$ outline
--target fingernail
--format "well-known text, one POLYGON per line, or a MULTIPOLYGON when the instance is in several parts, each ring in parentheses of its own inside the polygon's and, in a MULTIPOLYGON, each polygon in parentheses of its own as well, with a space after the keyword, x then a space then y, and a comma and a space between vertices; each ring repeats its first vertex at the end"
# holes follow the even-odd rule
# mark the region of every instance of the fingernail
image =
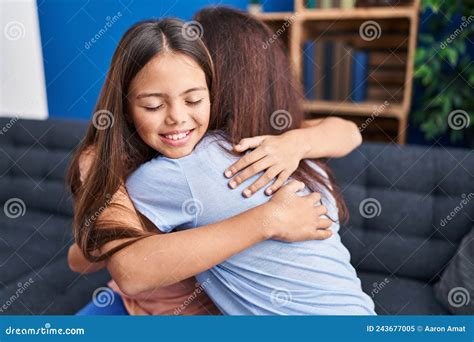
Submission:
POLYGON ((243 191, 243 195, 246 197, 250 197, 251 193, 252 192, 248 189, 246 189, 243 191))
POLYGON ((272 194, 272 190, 270 189, 268 189, 265 191, 267 195, 271 195, 272 194))
POLYGON ((235 181, 231 181, 229 184, 229 185, 233 190, 236 186, 237 185, 235 181))
POLYGON ((230 170, 226 170, 224 174, 225 174, 225 176, 229 178, 230 177, 232 176, 232 172, 230 170))

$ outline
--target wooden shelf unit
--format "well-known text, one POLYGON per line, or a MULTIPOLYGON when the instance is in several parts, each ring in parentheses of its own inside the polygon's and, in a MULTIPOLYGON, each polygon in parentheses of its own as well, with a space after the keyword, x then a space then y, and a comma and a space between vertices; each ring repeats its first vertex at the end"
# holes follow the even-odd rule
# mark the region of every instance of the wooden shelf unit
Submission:
POLYGON ((338 8, 312 9, 305 8, 303 0, 294 0, 294 12, 282 12, 262 13, 255 16, 265 22, 276 31, 287 21, 292 22, 285 31, 286 36, 281 37, 288 46, 296 77, 301 81, 303 68, 302 53, 303 43, 307 40, 341 40, 349 43, 356 48, 368 49, 372 59, 372 50, 375 57, 370 61, 368 81, 372 87, 371 96, 376 96, 376 100, 369 98, 367 102, 358 103, 346 101, 328 101, 322 100, 304 101, 303 108, 309 117, 314 114, 335 115, 365 118, 373 116, 374 110, 386 101, 390 104, 376 116, 394 119, 398 121, 398 129, 396 133, 396 139, 398 143, 405 143, 408 116, 411 104, 414 62, 419 16, 420 0, 414 0, 410 3, 399 6, 361 8, 357 7, 349 9, 338 8), (359 33, 359 27, 367 20, 374 20, 380 25, 382 33, 379 38, 371 41, 363 40, 359 33), (398 70, 404 77, 393 77, 387 70, 398 70))

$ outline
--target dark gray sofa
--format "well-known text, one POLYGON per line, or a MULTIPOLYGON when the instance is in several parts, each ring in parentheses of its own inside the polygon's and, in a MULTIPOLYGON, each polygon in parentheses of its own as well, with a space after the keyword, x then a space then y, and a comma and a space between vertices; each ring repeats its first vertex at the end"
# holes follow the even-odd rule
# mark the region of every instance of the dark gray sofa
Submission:
MULTIPOLYGON (((352 262, 359 274, 365 291, 374 298, 378 314, 447 314, 435 298, 433 288, 444 268, 454 254, 461 239, 473 227, 474 209, 473 200, 443 226, 442 221, 459 203, 462 194, 474 193, 474 155, 472 151, 448 149, 439 146, 431 147, 400 146, 393 144, 364 144, 348 157, 330 161, 350 210, 351 220, 341 230, 342 239, 352 254, 352 262)), ((71 153, 84 134, 86 126, 85 122, 53 120, 40 121, 0 118, 0 258, 0 314, 73 314, 90 300, 95 289, 106 284, 109 277, 107 271, 85 276, 76 275, 68 269, 66 256, 71 240, 71 198, 65 187, 64 176, 71 153), (4 211, 7 204, 15 204, 18 211, 4 211)))

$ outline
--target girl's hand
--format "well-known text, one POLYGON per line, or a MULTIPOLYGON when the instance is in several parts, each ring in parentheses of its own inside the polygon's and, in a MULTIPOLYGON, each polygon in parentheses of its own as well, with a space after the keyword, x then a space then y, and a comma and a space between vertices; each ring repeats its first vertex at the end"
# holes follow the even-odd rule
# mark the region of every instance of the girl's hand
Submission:
POLYGON ((333 222, 329 219, 319 217, 327 213, 326 206, 316 204, 321 201, 321 196, 318 192, 303 196, 298 195, 297 192, 303 190, 305 186, 302 182, 296 181, 291 181, 279 190, 266 205, 268 211, 265 215, 263 226, 266 232, 268 238, 274 239, 286 242, 291 242, 311 240, 323 240, 328 238, 333 234, 329 228, 333 222))
POLYGON ((243 139, 233 148, 237 152, 243 152, 249 149, 256 149, 244 156, 225 171, 225 175, 229 178, 234 177, 229 183, 230 188, 236 188, 244 181, 264 170, 266 172, 242 193, 245 197, 249 197, 276 178, 275 182, 264 191, 268 195, 275 192, 289 177, 296 169, 302 159, 337 158, 342 157, 348 154, 361 144, 362 138, 359 128, 351 121, 336 117, 328 117, 328 118, 312 120, 306 123, 304 128, 295 129, 276 136, 266 135, 243 139))
POLYGON ((234 150, 238 152, 243 152, 249 149, 256 149, 245 155, 232 165, 225 172, 225 176, 229 178, 235 176, 228 184, 233 189, 237 188, 241 183, 262 171, 266 172, 242 192, 245 197, 249 197, 276 178, 273 184, 265 190, 265 194, 270 195, 278 190, 297 168, 301 159, 303 159, 306 152, 306 148, 304 143, 296 131, 287 132, 283 134, 274 136, 266 135, 243 139, 238 144, 234 146, 234 150))

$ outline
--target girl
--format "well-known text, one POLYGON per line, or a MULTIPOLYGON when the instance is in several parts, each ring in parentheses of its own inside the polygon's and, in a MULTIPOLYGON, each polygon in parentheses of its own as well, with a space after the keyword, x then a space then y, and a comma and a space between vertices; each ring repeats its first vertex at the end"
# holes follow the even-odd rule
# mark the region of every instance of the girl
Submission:
MULTIPOLYGON (((184 274, 185 275, 192 275, 199 272, 191 273, 193 269, 200 269, 201 271, 212 266, 217 263, 216 260, 220 260, 221 261, 225 259, 227 254, 229 256, 236 253, 246 247, 243 245, 249 246, 256 243, 255 236, 255 225, 247 231, 247 227, 239 232, 237 231, 231 235, 222 235, 218 238, 214 240, 210 235, 213 228, 214 230, 214 236, 217 232, 218 234, 216 226, 210 225, 209 229, 203 228, 196 230, 201 234, 199 238, 203 240, 197 240, 198 234, 192 235, 185 235, 186 233, 190 233, 191 231, 180 232, 173 234, 169 234, 166 236, 173 235, 180 236, 175 239, 166 239, 166 243, 159 243, 164 240, 165 236, 159 236, 160 239, 152 239, 157 237, 155 236, 147 238, 135 243, 133 246, 143 250, 142 247, 146 249, 144 245, 139 245, 143 242, 148 241, 153 242, 153 250, 155 253, 158 251, 160 254, 159 258, 152 259, 157 255, 153 255, 149 256, 150 261, 155 260, 159 260, 159 264, 163 267, 157 267, 156 272, 154 276, 158 276, 157 278, 153 277, 153 281, 157 280, 155 281, 155 287, 161 283, 164 284, 168 284, 185 278, 184 274), (186 245, 187 243, 190 248, 191 239, 196 239, 195 242, 206 242, 205 238, 206 233, 215 245, 214 249, 205 244, 198 244, 199 250, 195 250, 199 256, 204 256, 205 258, 197 260, 200 262, 194 261, 193 265, 186 265, 186 260, 184 259, 183 266, 179 269, 172 269, 173 262, 175 263, 178 261, 183 261, 183 252, 188 252, 188 248, 187 250, 186 245), (179 243, 179 245, 183 245, 184 248, 180 250, 180 254, 169 255, 170 248, 165 249, 166 244, 172 245, 174 243, 179 243), (228 248, 228 250, 224 250, 221 248, 228 248), (173 255, 177 259, 173 260, 173 255), (181 239, 181 243, 177 242, 181 239), (209 253, 217 253, 211 255, 209 253), (189 266, 189 270, 185 269, 189 266), (241 235, 246 235, 244 237, 241 235), (189 236, 189 239, 186 237, 189 236)), ((138 260, 133 261, 133 254, 126 253, 129 249, 122 251, 111 257, 108 263, 108 267, 115 279, 119 279, 119 285, 123 285, 121 287, 131 294, 135 294, 138 288, 133 286, 137 285, 140 281, 132 276, 133 282, 121 281, 127 277, 120 273, 121 267, 122 267, 128 271, 132 271, 136 266, 136 261, 138 260), (131 268, 123 263, 127 258, 130 262, 131 268)), ((116 225, 120 218, 124 218, 125 223, 127 219, 129 219, 131 215, 124 214, 124 211, 118 210, 113 211, 111 205, 101 214, 100 219, 94 222, 96 227, 101 225, 105 226, 106 220, 112 218, 116 221, 115 223, 116 225), (112 213, 114 214, 107 214, 112 213)), ((125 194, 115 194, 111 204, 116 204, 128 206, 129 209, 133 209, 129 202, 126 202, 127 199, 125 194)), ((164 150, 163 151, 174 157, 180 156, 179 152, 185 154, 189 153, 186 146, 178 146, 178 152, 176 152, 174 148, 166 150, 167 147, 163 145, 164 150), (182 148, 185 148, 183 153, 182 148)), ((146 64, 142 74, 137 72, 137 77, 133 82, 140 84, 139 80, 143 80, 147 85, 147 81, 144 75, 151 74, 149 71, 151 70, 158 71, 153 69, 148 70, 147 68, 148 64, 142 62, 140 65, 146 64), (137 82, 134 81, 138 80, 137 82)), ((133 104, 135 104, 135 109, 141 107, 137 102, 129 101, 133 103, 129 107, 132 116, 132 120, 129 119, 129 122, 135 120, 134 124, 137 125, 137 123, 140 113, 138 110, 133 111, 133 104)), ((200 127, 204 124, 198 120, 193 122, 197 125, 195 126, 184 127, 188 130, 185 133, 192 130, 190 140, 194 134, 200 134, 201 131, 199 127, 200 127)), ((245 219, 241 219, 248 213, 243 214, 238 216, 236 220, 229 220, 229 227, 238 229, 237 225, 239 224, 239 220, 241 220, 240 223, 245 223, 245 219)), ((144 129, 150 128, 158 118, 153 118, 155 119, 150 122, 145 121, 143 125, 138 125, 137 130, 142 129, 142 134, 144 129)), ((109 254, 113 251, 115 246, 112 246, 111 244, 120 242, 120 244, 123 240, 121 241, 114 241, 108 244, 108 246, 102 246, 109 254)), ((138 43, 140 41, 139 36, 140 36, 139 32, 131 30, 129 32, 131 35, 134 31, 133 42, 138 43)), ((140 101, 144 101, 143 98, 148 98, 148 102, 151 99, 156 100, 156 98, 160 98, 160 96, 152 96, 151 97, 151 93, 144 93, 150 95, 149 97, 143 96, 140 97, 140 101)), ((129 46, 118 46, 122 48, 124 52, 125 50, 133 55, 134 49, 129 46)), ((173 139, 172 132, 166 131, 168 132, 162 132, 166 139, 173 139)), ((94 139, 89 139, 90 143, 86 143, 84 151, 88 151, 87 147, 88 148, 94 144, 94 139)), ((179 65, 176 69, 176 71, 185 70, 186 63, 182 64, 184 65, 179 65)), ((279 213, 273 214, 269 216, 270 220, 273 220, 283 213, 279 213)), ((155 142, 157 143, 156 148, 160 148, 160 141, 158 140, 153 142, 149 142, 149 145, 155 145, 155 142)), ((90 184, 90 180, 93 174, 88 176, 85 180, 85 185, 90 184)), ((201 86, 193 87, 194 88, 205 88, 206 84, 201 79, 201 86)), ((91 159, 97 163, 97 154, 92 154, 92 158, 89 158, 90 161, 91 159)), ((112 63, 111 72, 114 67, 114 62, 121 59, 118 57, 114 57, 114 60, 112 63)), ((149 108, 154 108, 152 104, 148 103, 145 105, 141 105, 143 107, 149 108)), ((280 192, 272 198, 272 199, 269 203, 273 201, 278 200, 277 196, 279 196, 280 192)), ((193 92, 186 94, 192 97, 193 96, 199 96, 198 93, 191 94, 193 92)), ((176 39, 179 37, 170 35, 172 36, 165 35, 170 41, 170 37, 176 39)), ((171 64, 172 60, 167 61, 170 63, 165 63, 168 69, 171 64)), ((74 256, 74 249, 72 247, 70 255, 74 256)), ((191 74, 191 70, 186 70, 186 75, 191 74)), ((198 102, 191 98, 190 98, 188 102, 198 102)), ((290 200, 296 200, 295 196, 290 196, 290 200)), ((90 248, 89 253, 97 249, 95 248, 90 248)), ((78 156, 88 155, 83 152, 81 155, 79 152, 78 156)), ((166 83, 164 78, 159 84, 166 83)), ((290 204, 288 213, 293 209, 290 204)), ((139 227, 140 222, 136 219, 135 221, 139 227)), ((91 234, 101 235, 96 233, 100 228, 91 234)), ((129 34, 129 45, 132 40, 129 34)), ((124 38, 125 43, 127 40, 127 34, 124 38)), ((272 141, 268 136, 266 141, 272 141)), ((261 225, 257 224, 258 228, 262 228, 261 225)), ((95 166, 90 169, 95 171, 95 166)), ((172 56, 176 59, 176 53, 172 56)), ((153 75, 159 75, 156 71, 153 75)), ((285 194, 285 192, 281 192, 281 196, 285 194)), ((138 276, 146 276, 144 273, 138 276)), ((71 257, 71 261, 75 259, 74 257, 71 257)), ((139 46, 143 49, 143 44, 139 46)), ((133 234, 128 233, 128 237, 133 234)), ((198 92, 203 90, 194 90, 198 92)), ((117 119, 114 124, 117 125, 117 119)), ((115 149, 109 152, 113 153, 115 149)), ((319 213, 323 212, 322 208, 319 213)), ((159 62, 163 63, 163 60, 159 61, 159 62)), ((166 91, 165 93, 160 95, 162 95, 166 95, 166 91)), ((139 94, 136 95, 135 98, 137 98, 139 94)), ((95 133, 99 134, 102 132, 97 132, 95 133)), ((294 241, 294 236, 289 240, 293 239, 294 241)), ((141 118, 146 118, 146 115, 141 118)), ((174 138, 179 138, 179 135, 174 138)), ((133 220, 132 219, 131 223, 135 222, 133 220)), ((299 229, 303 228, 300 225, 299 229)), ((291 231, 292 234, 296 231, 291 231)), ((125 84, 122 82, 118 84, 125 84)), ((96 145, 94 146, 100 146, 100 144, 96 145)), ((151 32, 145 32, 148 34, 151 32)), ((118 49, 119 52, 122 49, 118 49)), ((128 158, 132 158, 129 155, 128 158)), ((108 179, 104 179, 104 183, 105 181, 108 179)), ((255 214, 258 211, 254 211, 255 214)), ((224 223, 220 224, 224 226, 224 223)), ((229 232, 232 229, 228 229, 229 232)), ((85 252, 88 252, 86 248, 85 252)), ((191 255, 195 255, 192 252, 191 255)), ((258 206, 256 209, 259 210, 258 206)), ((100 153, 100 148, 98 150, 100 153)), ((258 149, 254 151, 255 153, 258 149)), ((119 170, 121 168, 116 168, 119 170)), ((70 262, 73 264, 75 262, 70 262)), ((144 269, 146 270, 146 265, 144 269)), ((113 127, 110 129, 113 130, 113 127)), ((267 226, 270 227, 270 224, 267 226)), ((162 100, 164 97, 162 96, 162 100)))

